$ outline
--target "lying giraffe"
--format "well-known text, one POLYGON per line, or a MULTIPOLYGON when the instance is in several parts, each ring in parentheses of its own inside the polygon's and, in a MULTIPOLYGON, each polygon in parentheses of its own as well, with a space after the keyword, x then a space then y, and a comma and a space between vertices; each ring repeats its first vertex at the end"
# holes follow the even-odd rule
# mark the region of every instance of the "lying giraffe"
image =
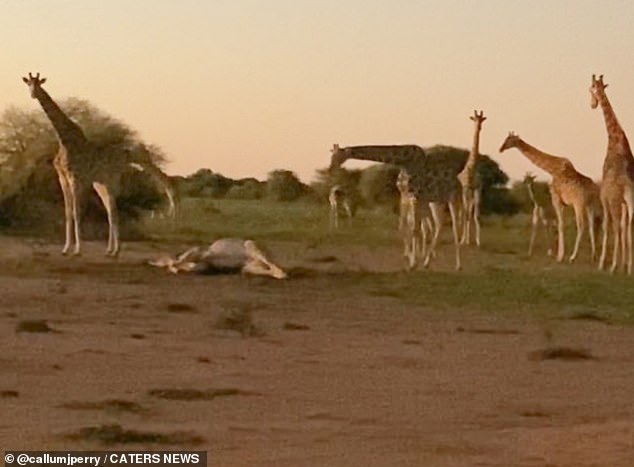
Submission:
POLYGON ((353 216, 349 197, 346 192, 341 186, 337 184, 332 187, 329 193, 329 197, 328 198, 330 206, 330 225, 331 229, 337 229, 339 226, 339 213, 342 208, 350 222, 353 216))
POLYGON ((245 240, 233 238, 222 238, 215 241, 208 247, 193 247, 175 257, 164 255, 154 260, 147 261, 150 266, 165 268, 173 274, 183 273, 211 274, 234 273, 239 273, 251 275, 260 275, 272 277, 278 279, 284 279, 288 277, 286 272, 272 261, 252 240, 245 240))

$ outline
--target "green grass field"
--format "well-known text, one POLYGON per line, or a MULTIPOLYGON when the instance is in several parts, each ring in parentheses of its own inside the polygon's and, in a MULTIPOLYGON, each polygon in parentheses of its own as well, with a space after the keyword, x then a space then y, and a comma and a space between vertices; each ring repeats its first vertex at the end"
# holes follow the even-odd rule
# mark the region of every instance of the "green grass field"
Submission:
MULTIPOLYGON (((587 238, 575 265, 559 264, 545 255, 546 242, 542 235, 538 240, 533 257, 526 256, 529 230, 526 215, 509 218, 487 217, 483 219, 482 248, 463 247, 463 272, 452 271, 452 251, 450 227, 444 228, 438 259, 429 270, 420 269, 410 273, 395 268, 393 272, 378 272, 370 268, 333 274, 333 286, 342 289, 349 288, 355 293, 391 297, 439 311, 451 309, 467 313, 510 314, 568 318, 603 319, 622 323, 634 321, 634 279, 621 274, 612 275, 598 271, 590 262, 587 238)), ((377 256, 377 265, 385 254, 400 255, 400 240, 396 232, 397 216, 388 208, 359 211, 351 224, 333 232, 328 228, 328 206, 307 202, 282 203, 263 201, 188 199, 184 202, 182 216, 178 223, 162 220, 146 219, 144 228, 149 238, 174 243, 205 243, 222 236, 250 237, 263 242, 275 242, 277 248, 293 247, 302 251, 323 249, 332 252, 353 250, 377 256)), ((567 253, 571 249, 575 231, 569 224, 566 237, 567 253)))

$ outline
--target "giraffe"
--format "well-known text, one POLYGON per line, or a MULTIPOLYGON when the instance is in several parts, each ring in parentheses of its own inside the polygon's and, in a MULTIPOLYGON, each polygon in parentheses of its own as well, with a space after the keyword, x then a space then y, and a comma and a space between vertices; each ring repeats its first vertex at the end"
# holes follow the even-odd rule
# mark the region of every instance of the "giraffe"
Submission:
POLYGON ((165 268, 172 273, 188 272, 202 274, 232 273, 239 272, 244 274, 268 276, 278 279, 286 279, 288 276, 286 272, 271 260, 253 240, 246 240, 234 238, 220 238, 206 248, 200 247, 193 247, 175 257, 164 255, 154 260, 147 261, 148 265, 165 268))
POLYGON ((588 221, 592 261, 595 257, 594 211, 598 195, 598 186, 588 177, 578 172, 568 159, 547 154, 526 143, 517 135, 510 132, 500 148, 500 153, 510 148, 516 148, 534 164, 550 174, 552 178, 550 186, 551 199, 557 219, 558 237, 557 262, 563 261, 565 252, 564 237, 564 223, 563 210, 565 206, 572 206, 575 213, 577 232, 574 248, 569 260, 571 263, 576 259, 581 241, 588 221))
POLYGON ((592 81, 590 89, 591 99, 591 108, 595 109, 600 105, 603 113, 608 135, 608 142, 605 160, 603 166, 603 174, 600 191, 600 196, 603 213, 603 230, 601 254, 598 266, 600 270, 604 268, 607 252, 607 247, 610 223, 614 238, 611 272, 616 271, 619 254, 619 246, 622 250, 621 257, 621 266, 626 269, 629 275, 632 271, 632 219, 634 212, 634 158, 626 135, 619 122, 604 90, 608 85, 604 83, 602 74, 597 80, 596 75, 592 75, 592 81))
MULTIPOLYGON (((532 256, 534 244, 539 226, 541 225, 546 233, 547 241, 550 246, 551 235, 551 231, 555 224, 554 214, 543 201, 538 199, 535 195, 534 186, 535 176, 529 173, 524 176, 523 182, 527 189, 529 197, 533 206, 531 221, 531 233, 528 250, 528 256, 532 256)), ((549 246, 547 253, 548 257, 552 255, 553 249, 549 246)))
MULTIPOLYGON (((408 183, 409 189, 416 199, 417 203, 424 204, 431 202, 443 203, 448 205, 451 217, 455 248, 455 266, 458 271, 461 267, 457 220, 456 215, 460 186, 454 169, 443 160, 429 158, 421 147, 414 145, 354 146, 342 147, 335 143, 332 149, 330 171, 342 165, 347 159, 357 159, 392 164, 404 169, 409 177, 408 183)), ((412 245, 408 262, 409 269, 413 269, 417 263, 420 222, 413 222, 411 226, 412 232, 412 245)), ((429 266, 440 232, 441 224, 437 224, 429 248, 424 258, 424 267, 429 266)))
POLYGON ((465 166, 458 176, 460 182, 462 187, 462 205, 461 214, 462 233, 461 244, 471 244, 471 239, 470 228, 473 221, 475 229, 475 241, 477 246, 480 247, 480 222, 481 184, 479 178, 476 173, 476 164, 479 157, 479 144, 480 134, 483 123, 486 119, 481 109, 480 114, 474 109, 474 115, 469 117, 475 124, 475 128, 472 147, 465 166))
POLYGON ((329 193, 330 215, 330 225, 331 229, 338 229, 339 225, 339 211, 343 208, 349 221, 350 221, 353 216, 349 197, 344 189, 340 185, 336 184, 331 189, 329 193))
MULTIPOLYGON (((414 241, 412 237, 418 230, 416 226, 420 225, 420 256, 425 258, 427 250, 427 234, 433 234, 436 225, 440 225, 442 221, 442 204, 434 202, 426 203, 419 203, 416 198, 409 190, 409 176, 405 170, 401 169, 397 177, 396 185, 400 194, 399 207, 399 226, 398 228, 401 233, 404 245, 404 257, 409 258, 412 253, 411 251, 414 241)), ((435 251, 430 253, 435 256, 435 251)))
POLYGON ((170 177, 157 166, 154 164, 148 164, 142 165, 136 162, 129 163, 129 165, 138 171, 148 174, 160 189, 162 189, 168 201, 168 205, 166 214, 169 219, 176 219, 180 211, 180 199, 177 193, 175 185, 170 177))
POLYGON ((38 101, 54 128, 59 144, 59 149, 52 163, 57 173, 64 200, 65 224, 65 243, 61 254, 68 254, 72 247, 74 255, 79 255, 81 250, 80 231, 80 218, 82 202, 89 192, 91 187, 95 190, 106 210, 109 227, 108 241, 106 255, 115 256, 119 253, 119 226, 116 196, 120 189, 121 175, 126 168, 127 156, 124 152, 96 146, 89 142, 81 128, 67 116, 43 88, 46 78, 40 78, 40 74, 33 75, 29 73, 28 77, 21 78, 29 88, 31 97, 38 101))

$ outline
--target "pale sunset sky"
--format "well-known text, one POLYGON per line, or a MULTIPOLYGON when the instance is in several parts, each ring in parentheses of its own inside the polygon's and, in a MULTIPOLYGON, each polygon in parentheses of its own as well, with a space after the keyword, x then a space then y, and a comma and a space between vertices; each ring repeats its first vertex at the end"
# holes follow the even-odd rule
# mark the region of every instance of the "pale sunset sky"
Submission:
POLYGON ((481 136, 481 152, 494 158, 514 180, 531 171, 546 178, 514 149, 499 155, 498 149, 509 130, 517 132, 525 141, 549 153, 570 158, 579 171, 599 180, 607 141, 602 113, 590 108, 589 87, 592 73, 604 74, 608 96, 625 131, 634 138, 634 3, 630 0, 216 0, 6 0, 0 3, 0 38, 3 45, 0 78, 0 111, 11 105, 39 111, 39 104, 31 99, 20 77, 34 71, 48 78, 45 87, 55 100, 74 96, 85 99, 136 129, 147 142, 161 146, 169 156, 168 173, 186 175, 203 166, 234 178, 252 176, 263 179, 271 169, 293 169, 305 183, 313 179, 315 169, 327 166, 333 142, 342 145, 392 144, 447 145, 470 148, 474 129, 469 117, 475 109, 483 109, 487 118, 481 136))

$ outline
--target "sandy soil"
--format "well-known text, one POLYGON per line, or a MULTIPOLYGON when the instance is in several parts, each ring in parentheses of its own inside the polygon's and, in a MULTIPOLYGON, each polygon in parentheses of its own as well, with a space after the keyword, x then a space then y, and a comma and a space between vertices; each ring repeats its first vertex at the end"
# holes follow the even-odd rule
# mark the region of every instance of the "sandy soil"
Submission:
MULTIPOLYGON (((284 282, 235 276, 174 277, 141 264, 158 250, 152 244, 130 244, 117 262, 102 258, 102 244, 88 244, 82 258, 62 258, 57 246, 7 237, 0 240, 0 446, 5 450, 32 449, 208 449, 209 465, 228 466, 633 466, 634 329, 597 322, 563 321, 557 323, 558 344, 588 349, 595 358, 586 360, 541 360, 532 353, 548 346, 544 325, 537 320, 440 313, 387 297, 350 296, 349 289, 337 287, 337 274, 313 273, 284 282), (245 327, 243 333, 220 327, 220 318, 234 317, 237 325, 250 323, 239 314, 249 312, 254 328, 245 327), (31 320, 44 320, 53 332, 19 332, 31 320)), ((370 255, 366 257, 346 257, 346 267, 390 267, 395 265, 370 255)), ((290 251, 283 262, 324 270, 335 266, 311 264, 290 251)))

